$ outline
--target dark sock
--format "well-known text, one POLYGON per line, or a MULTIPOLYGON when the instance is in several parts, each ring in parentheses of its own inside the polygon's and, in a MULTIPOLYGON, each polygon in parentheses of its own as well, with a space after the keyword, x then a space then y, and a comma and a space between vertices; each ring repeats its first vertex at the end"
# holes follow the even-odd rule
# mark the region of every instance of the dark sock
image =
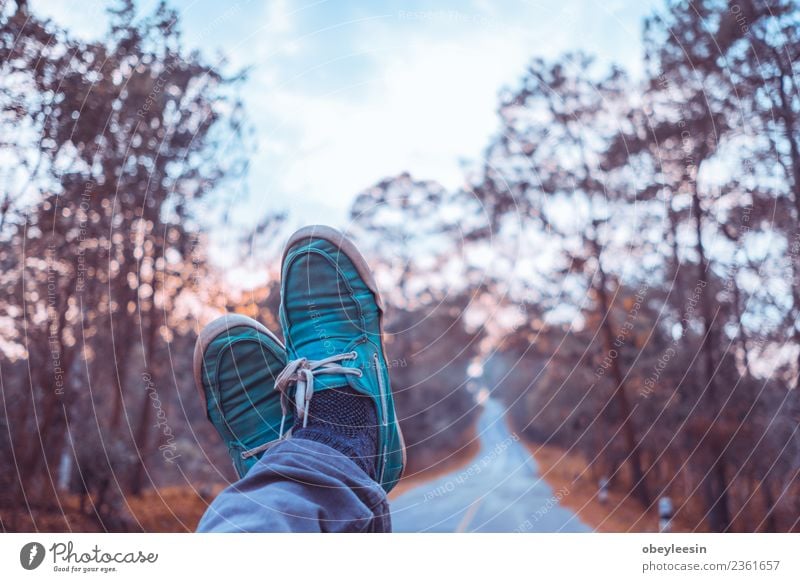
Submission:
POLYGON ((328 389, 314 394, 310 403, 307 426, 303 428, 301 421, 296 421, 292 431, 292 437, 316 441, 331 447, 349 457, 372 478, 376 478, 377 443, 378 437, 377 416, 373 401, 370 397, 361 394, 348 387, 328 389))

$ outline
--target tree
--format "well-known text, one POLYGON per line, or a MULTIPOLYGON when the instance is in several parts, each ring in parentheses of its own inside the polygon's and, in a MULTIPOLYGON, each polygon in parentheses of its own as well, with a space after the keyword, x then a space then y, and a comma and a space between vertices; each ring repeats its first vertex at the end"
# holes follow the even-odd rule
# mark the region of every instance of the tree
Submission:
MULTIPOLYGON (((536 58, 531 64, 517 89, 503 96, 500 108, 502 126, 499 136, 488 149, 485 182, 479 188, 485 203, 496 213, 509 214, 523 225, 522 230, 534 225, 558 240, 559 267, 554 274, 561 282, 560 289, 572 289, 573 315, 581 316, 581 305, 588 297, 598 315, 596 332, 602 339, 603 348, 596 360, 608 360, 608 373, 614 381, 610 397, 614 404, 632 474, 634 493, 644 505, 650 504, 628 390, 625 371, 618 355, 624 343, 617 340, 625 335, 615 325, 610 316, 619 282, 610 270, 624 267, 614 255, 616 251, 635 252, 608 223, 616 215, 627 213, 635 230, 638 220, 630 173, 610 171, 604 155, 620 129, 618 125, 628 107, 629 83, 620 70, 613 70, 603 78, 592 77, 591 59, 583 55, 568 55, 552 65, 536 58)), ((631 238, 635 231, 624 235, 631 238)))
MULTIPOLYGON (((193 204, 244 170, 241 142, 242 109, 232 90, 240 77, 226 77, 218 68, 207 65, 197 53, 187 54, 180 48, 176 14, 163 6, 139 22, 129 0, 111 11, 111 28, 102 42, 78 42, 51 23, 37 19, 22 1, 8 4, 0 11, 1 124, 21 128, 0 145, 6 159, 24 160, 11 184, 17 189, 4 205, 2 238, 15 250, 2 256, 9 275, 4 280, 2 310, 21 315, 16 319, 26 351, 27 378, 5 378, 4 397, 10 388, 30 393, 29 402, 9 419, 21 469, 18 487, 23 496, 37 480, 47 483, 67 442, 66 433, 78 410, 93 413, 100 438, 122 439, 136 455, 127 475, 113 475, 117 486, 135 493, 143 488, 144 462, 153 448, 154 400, 147 378, 164 394, 171 381, 167 348, 172 337, 170 316, 180 295, 190 290, 205 266, 193 256, 197 223, 193 204), (24 439, 25 434, 39 434, 39 439, 24 439)), ((93 456, 94 463, 112 463, 107 452, 105 458, 93 456)))
POLYGON ((408 173, 383 180, 356 196, 350 211, 350 232, 367 254, 375 259, 376 273, 392 303, 402 307, 412 307, 443 300, 449 293, 457 296, 465 289, 466 275, 469 265, 464 253, 465 244, 473 238, 476 225, 474 204, 466 203, 461 195, 450 193, 436 182, 414 180, 408 173))
POLYGON ((370 258, 386 304, 386 343, 393 389, 396 395, 399 418, 406 436, 411 471, 421 470, 465 446, 465 436, 473 424, 478 410, 467 369, 478 355, 483 332, 466 323, 466 314, 475 295, 468 290, 464 275, 469 269, 463 250, 471 232, 472 207, 459 203, 459 198, 434 182, 413 180, 407 173, 381 182, 357 196, 351 208, 349 230, 359 245, 370 258))
POLYGON ((650 82, 644 96, 645 108, 635 131, 625 137, 625 147, 617 146, 616 162, 626 163, 643 151, 660 175, 658 188, 668 210, 674 250, 672 259, 680 296, 688 286, 684 274, 694 269, 693 279, 704 288, 697 298, 698 312, 682 319, 682 333, 686 336, 693 319, 703 325, 698 348, 703 360, 703 384, 697 387, 702 400, 694 413, 697 443, 689 443, 707 500, 710 525, 714 531, 726 531, 731 525, 726 444, 735 424, 729 418, 728 411, 753 402, 753 395, 742 393, 747 380, 734 377, 733 384, 721 382, 729 365, 726 359, 738 356, 747 374, 750 358, 745 314, 755 294, 749 296, 742 290, 743 270, 763 278, 760 267, 747 258, 754 246, 752 234, 764 228, 764 221, 770 214, 770 182, 719 170, 722 163, 739 160, 748 171, 755 167, 749 158, 760 159, 747 136, 758 130, 759 121, 751 124, 754 103, 764 102, 751 72, 755 59, 749 48, 750 23, 762 22, 770 14, 785 20, 788 6, 784 3, 730 5, 712 0, 671 4, 665 13, 650 18, 644 26, 650 82), (691 241, 693 253, 680 256, 681 236, 691 241))

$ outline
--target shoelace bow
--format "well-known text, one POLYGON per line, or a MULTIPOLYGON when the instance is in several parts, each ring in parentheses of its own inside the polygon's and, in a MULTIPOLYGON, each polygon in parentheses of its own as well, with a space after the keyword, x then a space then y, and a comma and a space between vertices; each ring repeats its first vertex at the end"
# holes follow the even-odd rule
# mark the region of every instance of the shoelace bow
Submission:
MULTIPOLYGON (((345 360, 354 360, 358 357, 355 350, 347 353, 330 356, 321 360, 310 360, 306 358, 300 358, 289 362, 276 379, 274 389, 280 392, 280 398, 282 414, 280 429, 280 434, 284 435, 285 424, 292 396, 288 393, 293 385, 297 387, 293 398, 296 412, 299 419, 303 420, 303 427, 307 427, 309 406, 314 393, 314 379, 316 375, 335 374, 354 375, 360 377, 364 374, 360 369, 344 367, 336 363, 345 360)), ((272 441, 240 453, 243 459, 256 455, 273 445, 277 441, 272 441)))

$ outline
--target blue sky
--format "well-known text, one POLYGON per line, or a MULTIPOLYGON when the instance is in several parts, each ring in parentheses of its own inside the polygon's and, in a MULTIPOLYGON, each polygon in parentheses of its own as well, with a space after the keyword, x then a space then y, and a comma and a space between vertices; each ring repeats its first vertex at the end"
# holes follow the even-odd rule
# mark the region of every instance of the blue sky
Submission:
MULTIPOLYGON (((267 210, 286 209, 295 223, 324 222, 344 226, 350 202, 357 193, 384 177, 404 171, 454 187, 462 183, 462 161, 477 159, 496 127, 496 95, 504 85, 513 85, 532 56, 553 57, 564 51, 583 50, 597 55, 601 61, 618 63, 636 74, 641 65, 641 19, 663 4, 655 0, 493 1, 487 0, 428 2, 285 0, 222 2, 207 0, 170 1, 180 13, 186 46, 201 49, 212 62, 223 52, 234 66, 253 67, 244 92, 249 115, 260 139, 246 187, 227 193, 235 210, 233 218, 247 229, 267 210)), ((104 30, 106 1, 85 0, 77 11, 74 3, 57 0, 31 0, 32 8, 88 39, 104 30)), ((140 0, 137 5, 145 12, 155 6, 154 0, 140 0)))

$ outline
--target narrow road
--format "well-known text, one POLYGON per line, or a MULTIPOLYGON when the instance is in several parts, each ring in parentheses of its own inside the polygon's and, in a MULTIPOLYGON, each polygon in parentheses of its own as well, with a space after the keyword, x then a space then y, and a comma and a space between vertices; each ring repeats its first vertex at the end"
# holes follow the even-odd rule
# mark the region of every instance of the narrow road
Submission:
POLYGON ((393 529, 397 532, 578 532, 591 531, 573 512, 560 505, 559 500, 569 495, 568 491, 554 491, 540 476, 537 464, 517 437, 510 432, 504 420, 503 404, 488 398, 477 428, 481 447, 475 458, 467 465, 451 473, 421 484, 391 502, 393 529))

